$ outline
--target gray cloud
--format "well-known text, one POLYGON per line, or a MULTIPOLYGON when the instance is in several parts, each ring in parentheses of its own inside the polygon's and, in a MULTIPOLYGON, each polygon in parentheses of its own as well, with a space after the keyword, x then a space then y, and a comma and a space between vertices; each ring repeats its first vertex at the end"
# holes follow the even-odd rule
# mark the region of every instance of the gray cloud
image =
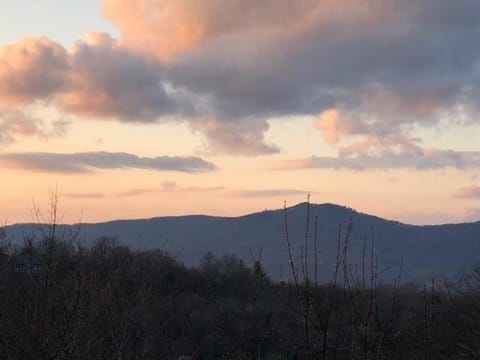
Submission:
POLYGON ((479 199, 480 197, 480 187, 478 186, 473 185, 471 186, 464 187, 458 190, 454 195, 455 198, 472 199, 479 199))
MULTIPOLYGON (((244 23, 245 28, 224 34, 198 49, 180 57, 181 65, 173 68, 172 77, 195 92, 208 94, 212 98, 215 111, 229 116, 276 115, 306 113, 315 114, 328 107, 342 103, 359 104, 364 93, 357 90, 379 85, 396 96, 416 103, 429 99, 438 106, 450 106, 462 93, 462 89, 471 83, 471 76, 475 74, 480 52, 470 45, 480 34, 480 26, 471 16, 480 10, 480 5, 470 0, 461 0, 454 3, 448 0, 405 1, 401 0, 373 1, 356 0, 350 3, 351 12, 331 1, 306 1, 303 11, 296 13, 298 22, 310 20, 297 32, 290 22, 277 22, 274 35, 260 24, 270 19, 267 13, 255 25, 244 23), (330 12, 328 19, 322 12, 330 12)), ((269 2, 273 17, 281 6, 286 10, 295 6, 294 1, 269 2)), ((245 11, 255 7, 251 3, 245 2, 245 11)))
POLYGON ((205 150, 208 154, 223 153, 238 155, 256 156, 257 155, 277 153, 279 149, 272 145, 265 144, 264 139, 264 133, 269 127, 268 123, 264 121, 252 121, 238 120, 234 122, 220 121, 214 119, 208 120, 195 120, 191 122, 191 129, 195 131, 200 131, 204 133, 208 139, 208 143, 205 150))
MULTIPOLYGON (((476 122, 478 103, 480 50, 471 45, 480 39, 480 24, 471 15, 480 12, 480 3, 469 0, 453 2, 446 0, 404 0, 370 1, 357 0, 340 6, 331 1, 304 1, 305 11, 296 14, 300 29, 288 22, 276 22, 272 30, 269 16, 259 17, 255 27, 246 21, 243 29, 232 30, 215 37, 196 49, 179 55, 179 61, 168 72, 169 80, 208 100, 211 113, 220 120, 233 122, 245 118, 262 119, 273 116, 298 115, 316 115, 331 108, 338 109, 349 116, 353 124, 347 133, 338 132, 341 139, 361 135, 368 139, 390 134, 399 134, 407 138, 411 137, 409 125, 431 126, 447 116, 453 122, 463 119, 476 122), (322 7, 329 17, 322 17, 322 7)), ((269 2, 265 6, 290 8, 295 6, 293 1, 269 2)), ((258 127, 255 132, 266 132, 258 127)), ((245 7, 254 6, 245 1, 245 7)))
POLYGON ((167 94, 163 77, 163 68, 160 63, 141 55, 130 52, 109 36, 101 33, 97 34, 91 33, 86 41, 78 42, 70 53, 71 71, 69 78, 68 88, 59 94, 59 102, 63 108, 73 113, 96 117, 112 117, 123 121, 138 122, 151 122, 157 120, 160 116, 175 113, 181 113, 187 110, 189 105, 177 106, 176 100, 167 94))
POLYGON ((21 168, 40 171, 51 172, 84 173, 97 169, 111 169, 130 168, 160 171, 175 171, 191 173, 214 171, 217 166, 200 158, 196 157, 171 157, 167 156, 153 157, 140 157, 132 154, 124 153, 94 152, 73 153, 69 154, 61 153, 39 153, 12 153, 0 154, 0 161, 4 166, 21 168))
POLYGON ((421 170, 431 170, 448 168, 463 169, 480 167, 480 152, 463 152, 435 150, 426 150, 421 153, 414 154, 405 152, 399 153, 384 153, 380 156, 360 155, 353 157, 330 157, 314 156, 307 158, 292 160, 284 163, 277 167, 277 169, 312 169, 316 168, 321 169, 352 170, 361 171, 371 169, 383 169, 406 168, 421 170))

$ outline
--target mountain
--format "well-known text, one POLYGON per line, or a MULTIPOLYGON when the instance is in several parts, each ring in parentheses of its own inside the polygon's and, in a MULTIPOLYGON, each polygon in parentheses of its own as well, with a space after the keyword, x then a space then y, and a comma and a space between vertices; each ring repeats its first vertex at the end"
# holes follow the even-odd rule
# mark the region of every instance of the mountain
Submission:
MULTIPOLYGON (((313 235, 315 218, 318 219, 317 253, 319 278, 325 282, 332 273, 337 257, 339 225, 342 225, 342 243, 345 238, 347 226, 350 220, 353 225, 348 250, 350 263, 360 265, 365 248, 367 262, 370 261, 370 247, 374 237, 374 252, 384 281, 391 281, 398 276, 402 262, 402 281, 427 281, 432 277, 451 278, 471 269, 473 265, 480 262, 480 222, 429 226, 414 226, 361 213, 349 208, 331 204, 310 205, 303 203, 286 209, 289 237, 293 255, 297 263, 305 243, 307 205, 310 213, 310 231, 308 253, 311 275, 313 271, 314 246, 313 235)), ((238 217, 217 217, 200 215, 156 218, 139 220, 126 220, 80 225, 81 238, 88 242, 103 237, 115 237, 120 242, 137 249, 148 249, 161 248, 176 256, 188 266, 197 265, 209 250, 218 255, 235 254, 249 264, 253 264, 252 252, 256 257, 262 249, 262 262, 267 273, 273 278, 288 278, 290 273, 284 217, 285 210, 269 210, 238 217)), ((6 227, 7 233, 19 244, 25 237, 38 232, 34 224, 22 224, 6 227)), ((61 225, 58 233, 67 234, 75 230, 75 226, 61 225)))

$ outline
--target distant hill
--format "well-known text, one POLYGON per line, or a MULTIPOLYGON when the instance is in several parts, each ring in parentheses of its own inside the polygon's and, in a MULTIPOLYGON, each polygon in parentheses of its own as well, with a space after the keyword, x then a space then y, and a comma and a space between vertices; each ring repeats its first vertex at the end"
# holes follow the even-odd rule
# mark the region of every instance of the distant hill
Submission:
MULTIPOLYGON (((354 264, 360 263, 365 242, 370 246, 373 231, 375 242, 375 251, 384 281, 391 281, 398 273, 399 265, 403 259, 403 280, 424 282, 433 276, 443 278, 450 278, 458 275, 480 261, 480 222, 429 226, 413 226, 357 212, 353 209, 332 204, 310 204, 310 229, 313 236, 314 218, 318 217, 318 245, 319 275, 322 280, 326 280, 333 270, 337 252, 338 229, 341 223, 344 231, 351 218, 353 228, 349 251, 349 261, 354 264)), ((88 242, 104 236, 117 238, 119 242, 138 249, 162 248, 172 254, 189 266, 197 265, 208 250, 218 255, 235 254, 249 264, 253 262, 251 252, 257 254, 262 248, 262 261, 267 272, 274 279, 290 277, 283 209, 264 211, 238 217, 218 217, 198 215, 192 216, 164 217, 139 220, 125 220, 81 225, 81 237, 88 242)), ((305 238, 307 204, 303 203, 287 209, 289 234, 295 258, 299 257, 305 238)), ((22 239, 35 231, 35 224, 23 224, 6 227, 16 243, 21 243, 22 239)), ((312 273, 313 267, 313 240, 309 240, 309 252, 312 273)), ((61 233, 68 234, 74 227, 65 225, 60 227, 61 233)))

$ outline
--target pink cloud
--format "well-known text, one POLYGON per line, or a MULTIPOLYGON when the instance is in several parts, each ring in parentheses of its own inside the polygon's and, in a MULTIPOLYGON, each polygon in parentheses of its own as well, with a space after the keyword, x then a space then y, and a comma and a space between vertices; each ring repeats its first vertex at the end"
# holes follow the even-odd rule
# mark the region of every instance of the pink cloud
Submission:
POLYGON ((37 99, 42 99, 50 97, 63 89, 67 81, 66 76, 69 70, 68 57, 67 51, 60 45, 46 38, 42 37, 40 38, 25 38, 16 42, 16 43, 0 46, 0 103, 26 103, 31 102, 37 99))
POLYGON ((206 135, 208 141, 206 149, 206 153, 225 153, 235 155, 241 155, 254 156, 262 154, 268 154, 275 153, 279 151, 276 147, 266 144, 264 137, 264 133, 268 130, 269 126, 267 122, 237 120, 235 121, 220 121, 213 119, 199 119, 191 121, 190 126, 193 131, 200 131, 206 135))
POLYGON ((68 112, 89 117, 128 119, 130 121, 152 121, 162 114, 173 112, 174 101, 169 98, 164 89, 162 79, 162 71, 157 62, 141 55, 135 54, 121 46, 118 41, 103 33, 89 33, 85 40, 78 42, 69 50, 46 38, 27 38, 12 44, 0 47, 0 104, 32 103, 39 100, 49 99, 68 112))
POLYGON ((472 186, 467 186, 460 189, 454 194, 454 197, 458 198, 471 199, 476 199, 480 198, 480 187, 475 185, 470 185, 472 186))
POLYGON ((17 110, 5 110, 0 112, 0 144, 10 144, 20 137, 29 137, 34 136, 44 139, 63 135, 65 134, 68 123, 67 121, 60 119, 48 122, 34 116, 23 111, 17 110))
POLYGON ((262 28, 291 28, 293 23, 301 24, 321 2, 311 0, 303 1, 303 4, 286 0, 268 0, 264 1, 248 0, 231 0, 225 1, 205 0, 200 2, 195 0, 128 0, 124 1, 114 0, 103 0, 103 12, 106 17, 119 25, 127 44, 134 48, 154 53, 161 58, 168 61, 178 53, 192 49, 209 40, 216 37, 241 31, 251 28, 258 30, 262 28))
POLYGON ((164 60, 172 61, 177 54, 194 49, 210 41, 231 36, 238 39, 238 33, 255 42, 262 38, 281 43, 298 36, 307 37, 312 36, 316 32, 328 32, 334 27, 349 27, 362 30, 386 22, 385 15, 391 13, 398 17, 402 15, 394 2, 357 0, 349 2, 348 6, 336 0, 304 0, 300 1, 284 0, 202 0, 103 0, 103 15, 118 25, 122 31, 125 42, 132 48, 154 54, 164 60))
POLYGON ((326 142, 333 145, 339 142, 341 138, 347 135, 350 135, 361 132, 361 125, 359 121, 346 116, 339 110, 335 108, 331 108, 322 112, 315 123, 315 128, 323 132, 324 138, 326 142))
POLYGON ((158 64, 140 55, 132 53, 123 47, 118 41, 103 33, 90 33, 85 40, 77 43, 69 52, 72 71, 69 75, 68 88, 59 94, 58 98, 60 106, 72 113, 92 117, 109 117, 132 121, 154 121, 161 115, 174 111, 173 102, 166 93, 162 81, 162 72, 158 64))
POLYGON ((405 134, 403 129, 387 124, 375 121, 375 116, 371 117, 359 112, 355 119, 354 114, 350 114, 336 108, 332 108, 321 113, 315 124, 315 128, 322 132, 326 142, 338 149, 339 155, 343 157, 360 155, 364 154, 375 155, 379 155, 391 153, 400 153, 421 154, 424 150, 417 144, 415 139, 411 139, 405 134))

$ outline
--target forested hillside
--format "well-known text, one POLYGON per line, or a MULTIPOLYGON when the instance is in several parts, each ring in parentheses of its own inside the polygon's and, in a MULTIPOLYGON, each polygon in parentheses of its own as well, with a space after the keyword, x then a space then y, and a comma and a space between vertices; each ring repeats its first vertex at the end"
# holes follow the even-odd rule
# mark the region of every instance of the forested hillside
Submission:
MULTIPOLYGON (((382 270, 383 281, 393 282, 402 260, 404 265, 404 281, 427 282, 433 277, 453 279, 476 263, 480 261, 480 222, 431 226, 414 226, 361 213, 346 207, 330 204, 319 205, 303 203, 286 209, 269 210, 238 217, 186 216, 157 218, 138 220, 127 220, 59 227, 57 232, 67 237, 74 233, 88 243, 105 236, 117 239, 119 243, 140 250, 162 249, 172 254, 188 266, 197 266, 206 252, 210 251, 220 257, 226 254, 233 254, 247 263, 251 260, 251 251, 257 252, 262 249, 264 267, 272 279, 287 279, 289 263, 285 233, 287 225, 294 255, 298 259, 304 242, 307 212, 309 216, 310 228, 309 255, 314 253, 314 229, 317 224, 317 240, 318 271, 321 281, 328 281, 334 272, 339 230, 344 237, 349 222, 353 225, 350 236, 350 258, 352 262, 360 263, 364 243, 374 237, 376 253, 379 257, 379 266, 382 270)), ((15 243, 21 245, 24 239, 39 233, 40 224, 23 224, 6 228, 15 243)))

